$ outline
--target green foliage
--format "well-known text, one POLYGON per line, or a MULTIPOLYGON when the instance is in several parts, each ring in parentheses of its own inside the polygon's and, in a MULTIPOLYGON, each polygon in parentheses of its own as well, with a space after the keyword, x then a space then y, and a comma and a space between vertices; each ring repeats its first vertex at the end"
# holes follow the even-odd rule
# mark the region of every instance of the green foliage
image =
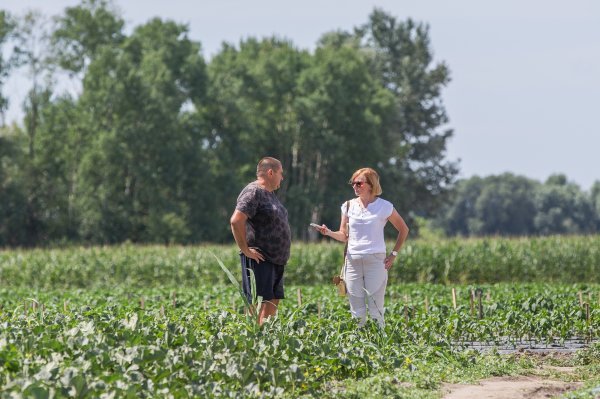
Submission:
POLYGON ((154 243, 223 242, 232 240, 228 222, 240 189, 254 178, 255 165, 263 155, 275 156, 282 161, 286 177, 278 194, 288 209, 295 239, 316 239, 306 227, 311 220, 334 226, 339 222, 339 205, 353 193, 345 184, 353 171, 366 165, 379 169, 386 197, 410 220, 409 210, 429 215, 457 171, 442 159, 450 132, 441 130, 447 119, 440 96, 449 79, 446 65, 433 65, 427 28, 411 21, 401 22, 377 9, 360 30, 325 35, 313 53, 298 49, 288 41, 275 38, 247 38, 236 46, 227 44, 205 65, 198 42, 189 39, 187 26, 155 18, 125 34, 123 18, 110 0, 85 0, 58 15, 53 30, 42 24, 42 15, 30 13, 22 18, 16 35, 21 63, 28 66, 33 85, 26 103, 25 128, 20 132, 27 138, 26 159, 17 165, 26 200, 26 222, 11 244, 36 245, 60 242, 119 243, 124 241, 154 243), (76 96, 58 95, 51 84, 53 73, 59 68, 83 87, 76 96))
POLYGON ((411 231, 416 230, 420 241, 433 242, 442 239, 446 237, 445 233, 442 229, 435 225, 433 220, 428 219, 418 216, 413 217, 414 223, 411 227, 411 231))
POLYGON ((394 95, 395 111, 390 113, 383 129, 389 137, 387 143, 388 152, 380 158, 380 167, 386 194, 403 214, 410 216, 407 211, 428 215, 438 209, 444 193, 458 172, 457 163, 445 160, 446 144, 454 132, 446 126, 448 119, 440 93, 450 80, 450 72, 448 66, 442 62, 434 65, 427 25, 415 22, 411 19, 400 21, 380 9, 376 9, 370 14, 368 23, 356 32, 358 36, 366 44, 365 51, 369 54, 371 69, 384 88, 394 95))
POLYGON ((436 224, 445 230, 447 235, 479 236, 484 235, 507 235, 516 236, 520 235, 583 234, 598 232, 598 213, 594 203, 596 197, 593 190, 589 194, 582 192, 579 186, 568 182, 564 175, 553 175, 543 184, 521 176, 506 173, 498 176, 476 177, 459 181, 453 191, 451 200, 437 219, 436 224))
POLYGON ((20 177, 21 169, 20 167, 24 154, 21 150, 21 146, 17 137, 6 134, 10 130, 7 128, 0 128, 0 237, 0 246, 4 246, 17 245, 27 240, 23 227, 27 221, 26 196, 25 187, 22 186, 24 182, 20 177))
POLYGON ((4 10, 0 9, 0 124, 4 125, 4 113, 8 106, 8 99, 4 97, 2 92, 3 86, 8 75, 13 66, 14 60, 11 56, 6 57, 9 52, 5 50, 5 43, 7 43, 13 33, 15 26, 15 22, 10 14, 4 10))
POLYGON ((456 164, 445 159, 446 144, 452 133, 440 93, 451 79, 448 66, 433 59, 427 25, 410 20, 402 21, 376 8, 365 23, 351 32, 330 32, 322 36, 314 53, 299 49, 288 41, 276 38, 246 38, 237 45, 226 44, 207 64, 202 57, 200 43, 189 39, 187 26, 155 18, 125 34, 123 18, 110 0, 86 0, 65 10, 51 30, 40 13, 28 13, 16 20, 0 13, 0 44, 16 45, 16 56, 0 62, 0 83, 15 62, 26 68, 33 84, 24 105, 24 126, 11 128, 2 157, 2 223, 0 245, 43 245, 68 242, 98 244, 231 242, 229 219, 241 188, 254 178, 256 161, 267 154, 281 159, 286 176, 277 194, 288 209, 294 240, 317 240, 317 233, 307 228, 309 222, 324 223, 335 229, 339 222, 339 205, 354 194, 345 184, 354 170, 370 165, 380 172, 384 198, 391 201, 416 233, 424 218, 438 213, 434 226, 453 236, 589 234, 600 230, 600 190, 583 193, 563 175, 551 176, 545 184, 510 174, 463 180, 446 196, 458 170, 456 164), (57 94, 51 82, 57 67, 81 81, 81 92, 75 96, 57 94))
MULTIPOLYGON (((55 287, 109 288, 125 280, 130 287, 192 287, 204 284, 219 284, 227 281, 221 270, 214 265, 214 252, 229 270, 239 270, 239 251, 236 246, 143 246, 123 245, 110 247, 70 248, 62 249, 0 252, 0 284, 15 287, 34 287, 40 289, 55 287)), ((527 282, 600 283, 600 237, 555 237, 520 239, 501 239, 437 240, 432 242, 410 241, 406 243, 389 275, 389 283, 422 282, 449 284, 464 283, 527 282)), ((292 246, 290 261, 286 267, 286 284, 328 284, 341 265, 343 246, 338 243, 296 244, 292 246)))
MULTIPOLYGON (((444 380, 454 382, 527 371, 532 365, 518 361, 517 357, 463 350, 461 343, 470 340, 493 341, 501 337, 545 338, 592 332, 597 338, 600 321, 596 304, 590 324, 577 311, 577 289, 598 292, 598 286, 482 286, 491 298, 485 300, 485 319, 474 316, 467 305, 470 287, 458 287, 458 308, 452 309, 449 288, 435 285, 389 286, 385 330, 380 330, 372 323, 361 329, 350 319, 346 301, 338 297, 331 286, 301 287, 304 300, 301 307, 289 300, 281 302, 277 318, 270 318, 261 328, 243 313, 244 303, 233 287, 203 285, 192 289, 133 289, 124 284, 105 290, 20 290, 12 288, 0 290, 0 324, 0 389, 4 394, 17 396, 46 395, 77 397, 127 396, 134 397, 282 397, 434 397, 444 380), (405 318, 403 297, 408 297, 409 317, 405 318), (430 308, 426 311, 422 304, 429 298, 430 308)), ((598 348, 593 347, 577 356, 582 372, 599 367, 598 348)))
POLYGON ((57 18, 57 26, 52 35, 52 42, 55 59, 59 66, 72 73, 78 73, 84 71, 89 64, 93 60, 100 54, 103 47, 114 47, 120 45, 124 39, 123 29, 124 21, 113 6, 111 0, 82 0, 79 5, 66 8, 63 15, 57 18))
POLYGON ((541 234, 559 234, 563 233, 579 234, 596 232, 596 223, 597 215, 593 204, 588 196, 581 192, 578 186, 574 184, 567 183, 565 175, 549 178, 545 185, 536 193, 536 212, 534 222, 537 231, 541 234))
POLYGON ((195 102, 201 99, 205 80, 204 63, 200 55, 200 46, 186 37, 187 27, 156 19, 139 28, 118 48, 105 49, 90 65, 84 81, 84 89, 79 105, 85 119, 94 124, 81 126, 87 147, 82 154, 75 203, 81 223, 80 232, 82 238, 93 242, 148 241, 186 242, 191 238, 197 240, 202 237, 189 237, 197 231, 188 225, 195 202, 209 197, 198 191, 198 183, 192 182, 205 176, 201 132, 185 129, 185 112, 180 111, 187 102, 195 102))

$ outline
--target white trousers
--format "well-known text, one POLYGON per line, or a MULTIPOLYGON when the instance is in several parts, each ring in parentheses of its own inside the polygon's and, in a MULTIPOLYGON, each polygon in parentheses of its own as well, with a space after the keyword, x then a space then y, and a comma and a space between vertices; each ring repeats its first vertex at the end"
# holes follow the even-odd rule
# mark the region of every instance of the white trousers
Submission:
POLYGON ((370 316, 382 327, 384 326, 384 299, 387 282, 388 273, 384 266, 385 253, 378 254, 364 254, 360 255, 352 254, 348 254, 346 261, 345 279, 347 287, 351 313, 352 317, 359 318, 359 326, 363 326, 366 322, 367 304, 370 316))

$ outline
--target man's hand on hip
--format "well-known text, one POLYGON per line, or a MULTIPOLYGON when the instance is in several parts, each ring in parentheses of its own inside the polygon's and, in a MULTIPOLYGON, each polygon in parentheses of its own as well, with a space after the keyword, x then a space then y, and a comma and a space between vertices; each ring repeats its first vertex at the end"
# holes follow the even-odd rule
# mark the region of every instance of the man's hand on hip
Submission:
POLYGON ((265 260, 264 256, 259 252, 258 248, 254 247, 249 247, 247 252, 243 252, 245 256, 254 260, 258 263, 265 260))

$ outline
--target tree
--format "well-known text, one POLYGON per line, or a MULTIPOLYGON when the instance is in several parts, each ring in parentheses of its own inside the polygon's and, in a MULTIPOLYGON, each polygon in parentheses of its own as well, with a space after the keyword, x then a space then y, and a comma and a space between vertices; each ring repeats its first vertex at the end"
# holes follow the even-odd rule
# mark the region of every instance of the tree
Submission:
POLYGON ((522 176, 516 176, 510 173, 500 175, 481 178, 477 176, 458 182, 449 203, 443 210, 436 223, 449 235, 479 236, 484 235, 527 235, 535 232, 534 224, 535 208, 534 197, 539 183, 522 176))
POLYGON ((404 212, 410 210, 429 215, 441 204, 443 194, 452 183, 458 171, 457 164, 445 160, 446 145, 452 134, 452 130, 444 127, 449 122, 441 97, 441 91, 449 82, 449 68, 443 63, 434 64, 427 26, 408 19, 403 23, 381 10, 375 9, 369 18, 369 22, 355 32, 362 41, 367 54, 371 54, 370 63, 374 76, 378 77, 381 85, 395 97, 395 109, 382 132, 388 136, 388 153, 381 157, 380 167, 384 184, 389 182, 386 195, 404 212))
POLYGON ((471 226, 475 217, 476 210, 475 209, 477 200, 485 183, 483 179, 477 176, 467 179, 459 180, 448 196, 448 203, 440 210, 439 215, 436 219, 435 225, 442 228, 446 234, 451 236, 458 235, 467 236, 471 235, 471 226))
POLYGON ((0 247, 24 245, 27 241, 27 232, 24 227, 27 221, 27 198, 25 189, 21 176, 21 163, 24 155, 22 151, 18 136, 8 134, 9 132, 8 128, 0 128, 0 247))
POLYGON ((5 11, 0 9, 0 126, 5 125, 5 113, 8 107, 8 99, 2 95, 2 89, 12 67, 14 62, 13 57, 9 56, 5 58, 5 54, 9 54, 7 50, 5 53, 4 47, 5 43, 10 39, 15 27, 15 23, 12 17, 5 11))
POLYGON ((53 79, 53 65, 49 56, 49 30, 48 21, 41 13, 31 10, 18 19, 15 34, 15 65, 24 68, 31 82, 31 86, 22 106, 25 112, 24 125, 24 131, 27 138, 27 159, 23 164, 23 183, 26 193, 27 220, 25 224, 27 232, 28 245, 33 245, 43 239, 44 229, 42 196, 45 194, 41 191, 41 176, 40 171, 37 167, 36 152, 36 142, 42 120, 42 109, 49 104, 52 93, 53 79))
POLYGON ((562 175, 552 175, 540 189, 535 197, 536 207, 535 225, 538 233, 545 235, 550 234, 581 234, 594 232, 596 227, 595 222, 595 211, 589 198, 581 192, 580 188, 575 184, 568 182, 566 176, 562 175))
POLYGON ((533 180, 520 176, 516 176, 510 173, 506 173, 501 175, 488 177, 475 203, 475 213, 469 221, 469 230, 472 235, 492 235, 496 234, 516 236, 534 234, 534 225, 535 205, 533 199, 537 186, 533 180))
POLYGON ((225 204, 230 213, 240 188, 255 176, 254 166, 261 156, 270 155, 281 159, 286 177, 278 194, 288 209, 293 235, 298 238, 306 238, 308 233, 307 224, 311 221, 326 221, 331 224, 339 222, 339 208, 331 205, 339 203, 349 193, 345 183, 352 171, 366 163, 376 163, 384 145, 379 132, 383 116, 391 107, 391 98, 372 77, 365 59, 358 49, 347 46, 340 47, 325 45, 319 47, 313 56, 294 48, 287 42, 272 38, 259 41, 251 38, 241 43, 239 50, 227 44, 208 66, 211 85, 208 104, 212 112, 213 134, 212 141, 224 167, 219 168, 237 184, 228 186, 225 204))
POLYGON ((52 46, 57 63, 64 69, 74 74, 84 73, 91 62, 100 54, 103 47, 116 47, 122 43, 125 38, 123 32, 124 22, 110 0, 83 0, 78 6, 66 8, 64 14, 56 19, 57 27, 52 34, 52 46))
POLYGON ((355 169, 369 165, 380 171, 386 199, 390 199, 405 216, 409 209, 424 215, 433 211, 456 172, 454 164, 444 161, 445 145, 452 131, 443 129, 447 119, 439 94, 449 80, 446 65, 433 65, 426 27, 409 21, 400 23, 377 9, 364 27, 351 33, 337 32, 324 35, 314 53, 297 49, 292 43, 275 38, 243 40, 238 47, 226 44, 207 67, 200 53, 200 44, 189 39, 186 26, 156 18, 136 28, 129 36, 123 32, 124 22, 109 0, 85 0, 56 19, 56 30, 50 33, 33 14, 19 29, 18 41, 21 66, 28 66, 33 86, 25 105, 25 124, 8 155, 20 161, 5 164, 20 170, 20 183, 14 191, 24 195, 26 207, 26 235, 32 244, 52 240, 77 240, 100 243, 220 241, 231 240, 227 222, 241 187, 254 178, 256 162, 267 154, 281 159, 286 177, 278 194, 289 209, 294 238, 307 238, 309 221, 324 222, 333 227, 339 222, 339 205, 353 193, 345 184, 355 169), (54 71, 59 67, 81 82, 80 92, 60 95, 53 90, 54 71), (37 37, 40 48, 30 45, 37 37))
POLYGON ((377 166, 386 152, 387 138, 381 134, 385 120, 393 109, 393 98, 387 91, 380 87, 376 79, 371 75, 366 58, 359 48, 351 44, 341 46, 324 42, 317 49, 310 65, 300 77, 299 84, 298 113, 302 124, 298 141, 295 162, 291 167, 290 206, 296 216, 297 234, 306 240, 306 225, 307 221, 325 222, 334 229, 339 223, 341 203, 354 194, 346 184, 354 171, 365 166, 377 166))
POLYGON ((221 199, 217 213, 221 219, 221 227, 215 232, 223 239, 231 239, 227 221, 241 187, 255 177, 255 166, 262 156, 274 156, 281 160, 286 175, 278 194, 285 203, 293 180, 288 177, 292 167, 297 160, 300 123, 295 105, 298 95, 297 80, 308 63, 308 54, 297 50, 288 42, 272 38, 259 41, 253 38, 241 42, 238 49, 230 45, 224 45, 221 51, 213 58, 208 66, 210 84, 206 106, 202 111, 211 125, 209 143, 215 154, 212 170, 218 181, 227 182, 217 194, 221 199))
POLYGON ((36 136, 35 149, 35 159, 31 162, 34 169, 37 173, 37 196, 40 209, 39 216, 43 226, 43 235, 45 240, 54 241, 78 241, 77 226, 78 222, 74 202, 76 189, 78 181, 78 171, 82 148, 81 138, 78 133, 81 122, 80 113, 76 102, 67 95, 51 99, 47 97, 40 108, 40 122, 36 136))
POLYGON ((191 179, 202 179, 206 174, 202 154, 203 136, 198 130, 185 131, 183 121, 188 115, 187 106, 193 107, 202 102, 206 83, 205 65, 200 53, 200 45, 188 39, 186 26, 154 19, 139 27, 118 47, 105 47, 90 64, 84 79, 84 89, 79 103, 83 120, 81 136, 85 138, 86 147, 81 160, 81 174, 76 200, 81 222, 80 233, 83 238, 97 242, 144 241, 183 241, 190 239, 188 221, 191 207, 197 205, 189 202, 186 183, 191 179))
POLYGON ((590 191, 590 199, 595 211, 596 215, 596 231, 600 233, 600 181, 596 180, 593 184, 590 191))

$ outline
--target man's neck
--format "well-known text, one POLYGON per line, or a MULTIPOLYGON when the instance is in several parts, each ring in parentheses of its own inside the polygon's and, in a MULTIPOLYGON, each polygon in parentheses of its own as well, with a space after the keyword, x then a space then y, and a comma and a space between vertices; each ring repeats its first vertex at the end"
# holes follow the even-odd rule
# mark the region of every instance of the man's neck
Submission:
POLYGON ((272 192, 273 192, 273 189, 265 179, 261 177, 258 177, 256 181, 258 185, 267 191, 272 192))

